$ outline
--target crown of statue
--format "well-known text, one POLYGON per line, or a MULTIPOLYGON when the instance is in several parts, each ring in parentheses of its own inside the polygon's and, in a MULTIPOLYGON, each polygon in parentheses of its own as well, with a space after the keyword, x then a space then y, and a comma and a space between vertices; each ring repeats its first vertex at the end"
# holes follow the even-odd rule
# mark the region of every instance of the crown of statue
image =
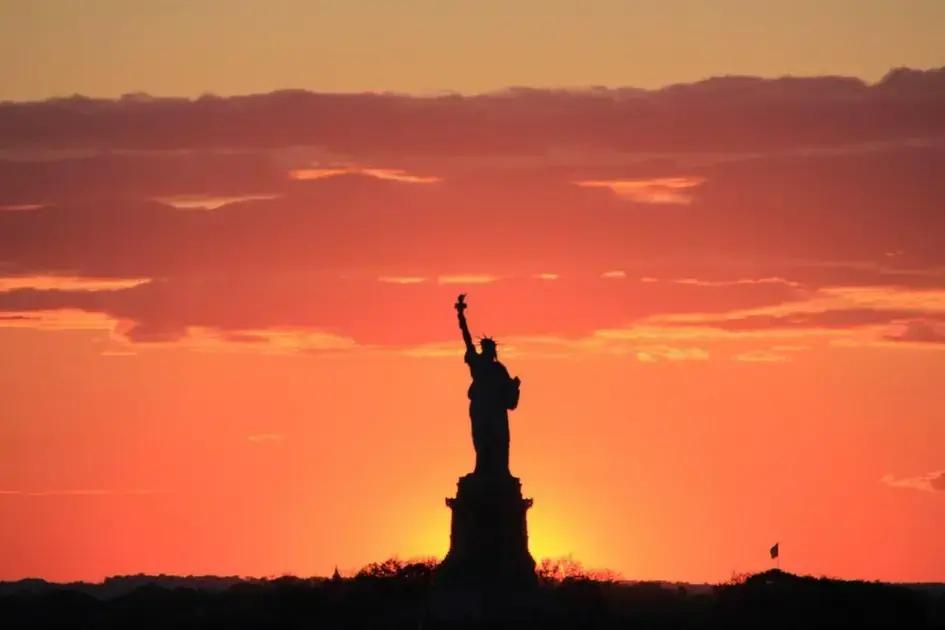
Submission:
POLYGON ((492 338, 488 336, 481 336, 479 339, 480 345, 485 346, 492 346, 493 348, 497 346, 497 342, 492 338))

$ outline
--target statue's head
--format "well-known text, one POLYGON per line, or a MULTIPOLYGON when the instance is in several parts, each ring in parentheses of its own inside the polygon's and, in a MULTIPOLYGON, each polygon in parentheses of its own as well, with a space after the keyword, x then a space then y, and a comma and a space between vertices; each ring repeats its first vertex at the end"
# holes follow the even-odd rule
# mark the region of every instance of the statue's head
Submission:
POLYGON ((489 337, 482 337, 480 340, 480 346, 483 357, 490 359, 497 359, 497 344, 495 340, 489 337))

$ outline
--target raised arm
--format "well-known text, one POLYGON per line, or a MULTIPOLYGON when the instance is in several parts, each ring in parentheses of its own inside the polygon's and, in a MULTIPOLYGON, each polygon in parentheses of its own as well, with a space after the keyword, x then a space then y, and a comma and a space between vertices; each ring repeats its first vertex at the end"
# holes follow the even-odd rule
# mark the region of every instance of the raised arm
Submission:
POLYGON ((455 305, 457 312, 459 324, 466 348, 466 352, 475 354, 475 350, 464 312, 467 307, 465 300, 465 294, 460 294, 455 305))

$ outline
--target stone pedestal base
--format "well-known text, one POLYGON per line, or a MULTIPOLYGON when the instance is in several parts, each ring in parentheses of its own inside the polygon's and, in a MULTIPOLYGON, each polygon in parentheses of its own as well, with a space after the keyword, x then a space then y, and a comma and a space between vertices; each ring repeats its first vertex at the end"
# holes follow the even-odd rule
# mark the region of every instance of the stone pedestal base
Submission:
POLYGON ((436 580, 439 585, 483 589, 515 589, 536 586, 535 563, 528 549, 526 513, 533 500, 522 498, 520 480, 512 476, 490 477, 469 474, 459 479, 457 497, 445 499, 452 512, 450 550, 437 571, 436 580))

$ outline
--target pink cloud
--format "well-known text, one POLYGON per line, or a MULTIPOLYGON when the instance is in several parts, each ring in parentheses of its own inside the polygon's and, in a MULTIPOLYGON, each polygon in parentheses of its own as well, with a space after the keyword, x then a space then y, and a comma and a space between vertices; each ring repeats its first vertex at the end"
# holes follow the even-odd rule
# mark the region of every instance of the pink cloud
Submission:
POLYGON ((665 178, 610 180, 589 180, 576 182, 579 186, 591 188, 605 188, 610 190, 619 197, 640 203, 653 204, 669 204, 688 205, 694 200, 691 190, 704 183, 705 179, 700 177, 669 177, 665 178))
POLYGON ((402 169, 384 168, 349 167, 331 167, 327 168, 311 167, 290 170, 289 177, 295 180, 315 180, 343 175, 360 174, 384 180, 388 180, 406 183, 423 184, 436 183, 442 179, 435 176, 420 176, 409 173, 402 169))
POLYGON ((483 310, 478 325, 497 334, 575 338, 646 323, 736 333, 779 331, 865 332, 892 340, 929 343, 939 320, 936 294, 945 292, 945 204, 944 71, 895 73, 875 86, 849 79, 716 79, 661 90, 513 91, 479 96, 420 97, 372 94, 332 95, 291 92, 198 101, 157 99, 122 101, 68 99, 38 103, 0 104, 0 205, 24 209, 0 213, 0 323, 11 325, 108 327, 136 342, 182 343, 200 334, 266 351, 308 332, 355 346, 435 344, 456 335, 452 323, 439 321, 460 290, 505 312, 483 310))

